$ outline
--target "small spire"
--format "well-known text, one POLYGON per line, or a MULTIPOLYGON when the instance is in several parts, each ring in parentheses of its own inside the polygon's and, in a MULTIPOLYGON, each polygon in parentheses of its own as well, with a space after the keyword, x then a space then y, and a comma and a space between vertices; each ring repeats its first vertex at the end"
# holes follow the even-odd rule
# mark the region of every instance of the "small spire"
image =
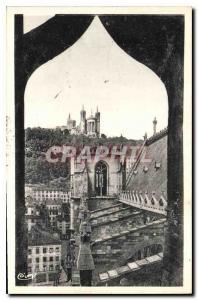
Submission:
POLYGON ((68 119, 69 121, 71 118, 70 113, 69 112, 68 119))
POLYGON ((96 108, 96 112, 98 113, 98 105, 96 108))
POLYGON ((156 116, 153 121, 153 135, 157 134, 156 133, 156 131, 157 121, 156 116))
POLYGON ((82 106, 82 111, 84 111, 84 103, 82 106))

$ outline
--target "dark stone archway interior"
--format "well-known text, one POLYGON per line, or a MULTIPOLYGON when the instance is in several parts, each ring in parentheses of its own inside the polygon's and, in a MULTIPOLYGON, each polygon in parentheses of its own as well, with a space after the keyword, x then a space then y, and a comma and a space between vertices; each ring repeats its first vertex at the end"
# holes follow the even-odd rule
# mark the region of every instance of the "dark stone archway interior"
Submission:
MULTIPOLYGON (((169 102, 169 122, 168 145, 168 222, 166 238, 166 245, 164 261, 164 284, 173 285, 182 285, 183 243, 183 141, 182 133, 183 115, 183 67, 184 45, 184 17, 181 15, 103 15, 99 18, 109 33, 120 47, 135 59, 152 69, 162 80, 167 90, 169 102)), ((24 198, 24 93, 27 80, 38 67, 62 52, 78 40, 90 24, 94 16, 86 15, 57 15, 52 18, 42 25, 24 35, 23 33, 23 15, 15 15, 15 100, 16 134, 16 232, 17 236, 16 245, 16 274, 22 269, 24 270, 25 262, 21 249, 24 247, 26 242, 23 235, 24 213, 25 204, 24 198)), ((20 280, 17 284, 21 284, 20 280)))

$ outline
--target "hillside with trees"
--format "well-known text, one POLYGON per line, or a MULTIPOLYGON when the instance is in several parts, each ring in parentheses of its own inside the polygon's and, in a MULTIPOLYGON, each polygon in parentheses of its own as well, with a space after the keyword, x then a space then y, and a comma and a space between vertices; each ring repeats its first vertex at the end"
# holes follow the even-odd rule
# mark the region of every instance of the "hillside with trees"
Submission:
POLYGON ((107 137, 103 134, 101 134, 101 138, 90 138, 84 135, 71 135, 67 129, 63 131, 59 129, 47 129, 38 127, 36 128, 27 128, 25 131, 25 179, 26 183, 35 184, 39 183, 50 184, 50 186, 59 187, 64 186, 67 179, 69 179, 70 171, 70 164, 69 159, 64 162, 53 163, 49 163, 46 159, 45 154, 50 147, 55 146, 59 146, 68 145, 75 146, 81 148, 86 145, 93 147, 100 145, 110 146, 114 145, 129 144, 134 146, 143 142, 130 139, 130 140, 122 136, 118 137, 107 137))

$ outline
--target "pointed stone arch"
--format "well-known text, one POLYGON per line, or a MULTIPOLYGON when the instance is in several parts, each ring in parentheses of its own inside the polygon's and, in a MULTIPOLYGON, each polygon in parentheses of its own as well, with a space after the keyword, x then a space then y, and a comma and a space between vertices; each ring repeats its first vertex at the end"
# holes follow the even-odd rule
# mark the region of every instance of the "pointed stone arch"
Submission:
MULTIPOLYGON (((180 284, 182 284, 183 246, 183 134, 182 130, 183 116, 183 68, 184 46, 184 15, 163 15, 158 16, 154 15, 106 15, 99 17, 110 34, 121 48, 138 61, 143 63, 155 72, 161 79, 164 83, 167 90, 169 102, 169 122, 168 145, 168 218, 169 234, 166 241, 167 243, 164 260, 168 270, 170 285, 174 285, 175 280, 179 274, 181 275, 180 284), (178 203, 177 207, 174 205, 176 198, 178 203), (173 214, 177 220, 171 219, 173 214), (175 224, 180 224, 176 227, 175 228, 175 224), (177 208, 177 214, 174 213, 177 208)), ((24 122, 23 118, 24 108, 24 92, 27 81, 34 70, 70 46, 91 23, 93 16, 83 15, 74 16, 66 15, 57 15, 44 24, 24 35, 23 32, 23 15, 15 15, 15 113, 16 131, 15 133, 16 141, 16 231, 18 234, 16 249, 20 250, 16 252, 16 273, 20 272, 22 266, 24 270, 25 258, 25 254, 23 259, 20 251, 23 240, 23 218, 25 205, 24 200, 24 122), (73 30, 68 30, 68 25, 72 26, 73 30), (65 34, 66 31, 71 34, 65 34)))

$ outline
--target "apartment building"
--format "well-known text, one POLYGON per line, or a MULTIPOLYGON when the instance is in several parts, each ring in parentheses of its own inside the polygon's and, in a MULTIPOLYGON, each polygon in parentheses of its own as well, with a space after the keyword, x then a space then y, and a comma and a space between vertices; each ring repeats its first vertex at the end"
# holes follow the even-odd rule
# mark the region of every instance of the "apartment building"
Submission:
POLYGON ((61 241, 50 232, 49 231, 45 231, 35 226, 31 230, 28 235, 28 256, 27 260, 28 270, 28 274, 32 274, 33 278, 31 284, 38 284, 44 282, 49 282, 54 280, 54 276, 61 267, 61 241))

